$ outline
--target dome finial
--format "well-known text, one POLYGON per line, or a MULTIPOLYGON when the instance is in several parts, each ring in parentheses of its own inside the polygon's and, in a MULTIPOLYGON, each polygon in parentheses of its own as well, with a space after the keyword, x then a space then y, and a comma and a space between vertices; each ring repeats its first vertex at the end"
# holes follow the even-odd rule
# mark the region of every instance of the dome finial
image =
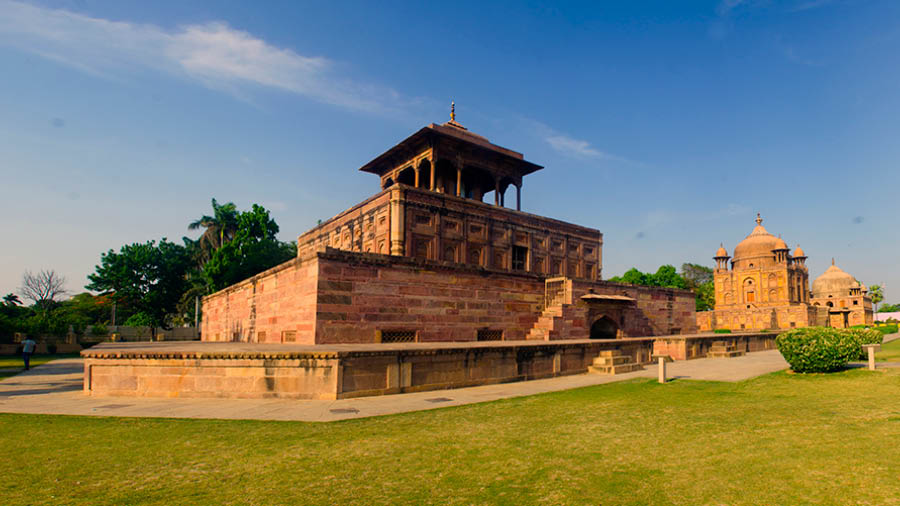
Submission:
POLYGON ((835 265, 835 261, 833 256, 831 260, 831 265, 833 266, 835 265))
POLYGON ((451 112, 450 116, 451 122, 455 122, 455 102, 453 101, 451 101, 451 112))
POLYGON ((761 225, 762 221, 763 221, 759 212, 758 211, 756 220, 757 225, 761 225))

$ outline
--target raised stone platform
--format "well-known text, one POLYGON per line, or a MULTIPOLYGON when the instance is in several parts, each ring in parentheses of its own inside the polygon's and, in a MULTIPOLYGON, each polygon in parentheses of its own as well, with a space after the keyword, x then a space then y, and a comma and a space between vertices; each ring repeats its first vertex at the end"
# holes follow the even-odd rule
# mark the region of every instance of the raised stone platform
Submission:
POLYGON ((578 340, 553 342, 517 341, 463 343, 419 343, 340 345, 290 345, 247 343, 105 343, 82 352, 85 362, 84 390, 86 394, 126 396, 333 399, 452 388, 544 378, 584 373, 602 351, 608 350, 627 357, 634 363, 645 363, 650 361, 653 337, 613 340, 578 340))
POLYGON ((653 353, 665 353, 676 359, 699 358, 717 341, 727 340, 746 352, 773 348, 775 333, 724 336, 716 334, 633 338, 605 340, 519 341, 317 345, 199 342, 105 343, 81 352, 85 360, 84 393, 91 395, 170 397, 335 399, 454 388, 528 380, 586 373, 591 366, 612 365, 614 370, 596 371, 607 373, 624 372, 623 364, 649 364, 653 353))

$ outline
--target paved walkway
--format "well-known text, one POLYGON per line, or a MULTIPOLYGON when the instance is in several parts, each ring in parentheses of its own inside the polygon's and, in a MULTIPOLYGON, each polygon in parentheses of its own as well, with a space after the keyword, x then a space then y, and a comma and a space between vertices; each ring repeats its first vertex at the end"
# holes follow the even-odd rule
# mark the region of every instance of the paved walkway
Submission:
MULTIPOLYGON (((42 365, 0 382, 0 412, 19 413, 109 416, 275 420, 314 421, 334 421, 468 404, 570 389, 644 377, 656 377, 658 368, 654 365, 640 371, 614 376, 586 374, 531 381, 455 389, 331 401, 270 399, 211 399, 112 397, 98 397, 84 396, 82 388, 83 368, 81 359, 61 359, 42 365)), ((669 378, 724 381, 739 381, 786 368, 787 364, 777 351, 772 350, 730 359, 701 359, 668 363, 669 378)))

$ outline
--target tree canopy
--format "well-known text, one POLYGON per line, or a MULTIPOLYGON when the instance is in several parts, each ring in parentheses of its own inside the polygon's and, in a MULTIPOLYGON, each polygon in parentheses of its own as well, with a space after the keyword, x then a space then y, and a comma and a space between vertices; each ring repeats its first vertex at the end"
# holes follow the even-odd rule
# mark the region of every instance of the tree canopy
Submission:
POLYGON ((118 251, 111 249, 101 255, 100 263, 88 277, 87 289, 101 294, 82 293, 63 301, 65 279, 52 270, 23 274, 23 287, 19 292, 33 304, 26 307, 14 292, 4 296, 0 305, 0 340, 10 339, 14 332, 24 332, 37 337, 48 335, 63 336, 71 329, 80 334, 90 325, 101 327, 110 322, 113 302, 116 306, 117 321, 130 325, 147 325, 154 328, 193 323, 196 298, 226 287, 293 258, 296 254, 296 244, 280 242, 276 237, 279 227, 266 209, 255 204, 248 211, 239 211, 232 201, 221 205, 212 198, 212 216, 205 215, 189 223, 188 230, 204 230, 196 241, 185 237, 183 246, 164 239, 124 245, 118 251))
POLYGON ((254 203, 252 210, 241 212, 237 218, 237 227, 233 238, 214 251, 210 259, 204 266, 203 277, 211 292, 219 290, 293 258, 296 254, 296 247, 290 243, 282 243, 275 238, 279 228, 266 209, 254 203))
POLYGON ((88 275, 90 282, 85 288, 96 291, 110 292, 111 299, 146 315, 153 326, 168 328, 169 316, 175 311, 177 303, 188 286, 187 276, 194 264, 186 248, 163 238, 158 244, 152 240, 145 243, 138 243, 122 246, 119 252, 111 250, 101 256, 101 264, 95 267, 95 273, 88 275))
POLYGON ((612 282, 627 283, 638 285, 677 288, 686 288, 685 280, 679 275, 674 266, 670 265, 663 265, 654 273, 644 273, 635 268, 630 269, 621 277, 615 276, 608 280, 612 282))
POLYGON ((645 273, 635 268, 631 268, 621 276, 612 277, 608 281, 639 285, 672 288, 688 289, 696 293, 696 307, 697 311, 712 309, 715 302, 713 278, 713 272, 711 268, 696 264, 684 263, 680 275, 673 265, 661 265, 655 273, 645 273))

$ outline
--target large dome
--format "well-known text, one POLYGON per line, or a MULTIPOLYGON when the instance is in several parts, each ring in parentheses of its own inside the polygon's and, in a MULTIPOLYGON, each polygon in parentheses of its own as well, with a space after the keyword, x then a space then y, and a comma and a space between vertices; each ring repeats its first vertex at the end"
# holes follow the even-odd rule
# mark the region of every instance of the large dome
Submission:
POLYGON ((761 224, 763 219, 758 215, 756 221, 757 225, 749 235, 734 248, 734 261, 738 261, 745 258, 760 257, 774 257, 773 250, 780 249, 786 247, 783 240, 770 234, 761 224))
POLYGON ((817 298, 826 297, 829 295, 840 296, 844 296, 849 295, 850 288, 855 287, 859 284, 855 278, 838 267, 832 262, 831 266, 813 282, 812 287, 813 296, 817 298))

